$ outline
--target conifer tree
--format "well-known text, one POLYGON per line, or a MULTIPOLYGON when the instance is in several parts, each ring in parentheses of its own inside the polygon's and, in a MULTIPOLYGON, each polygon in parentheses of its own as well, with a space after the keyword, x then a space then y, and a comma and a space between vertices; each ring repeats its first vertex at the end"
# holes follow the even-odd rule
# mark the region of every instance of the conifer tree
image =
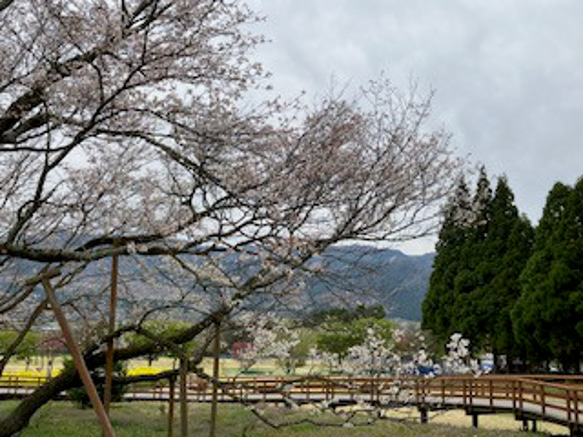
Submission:
POLYGON ((477 242, 481 241, 486 238, 489 224, 491 217, 491 212, 493 197, 493 195, 489 179, 484 166, 481 166, 477 183, 476 192, 472 200, 473 218, 471 223, 472 229, 473 239, 477 242))
POLYGON ((451 334, 455 315, 453 306, 455 301, 454 286, 455 280, 459 272, 460 265, 458 261, 461 250, 466 241, 471 215, 471 204, 470 193, 464 178, 461 178, 453 195, 444 209, 443 214, 444 218, 436 247, 437 253, 434 262, 429 289, 423 303, 423 328, 430 330, 441 340, 445 342, 451 334))
POLYGON ((529 360, 535 363, 547 362, 554 359, 559 362, 564 372, 579 372, 583 348, 583 178, 572 188, 557 182, 549 194, 536 235, 533 252, 520 279, 522 290, 521 296, 512 313, 513 324, 517 338, 525 345, 529 360))
POLYGON ((502 354, 507 355, 509 363, 519 352, 513 334, 510 313, 520 295, 519 277, 530 255, 533 238, 533 230, 529 222, 525 217, 521 217, 517 208, 514 204, 514 197, 505 177, 500 177, 495 192, 489 207, 487 227, 475 252, 480 257, 476 269, 478 282, 472 292, 475 311, 474 317, 479 327, 478 336, 474 340, 483 347, 493 352, 495 356, 502 354))
POLYGON ((510 313, 520 294, 519 277, 530 254, 534 232, 527 218, 521 217, 514 203, 514 197, 505 177, 500 177, 493 194, 485 169, 481 167, 475 193, 471 200, 466 186, 459 187, 456 196, 445 211, 444 223, 440 233, 435 262, 429 290, 423 306, 423 326, 433 331, 442 341, 454 332, 462 332, 471 342, 475 349, 491 351, 496 355, 504 354, 511 358, 520 354, 513 335, 510 313), (463 220, 452 220, 455 214, 459 215, 463 208, 463 220))
POLYGON ((458 257, 459 270, 454 285, 455 301, 454 305, 455 317, 452 331, 462 332, 465 338, 469 339, 474 349, 483 347, 483 340, 486 320, 482 316, 480 297, 481 292, 479 288, 483 286, 491 279, 487 266, 484 262, 485 243, 488 233, 492 204, 492 189, 484 166, 481 166, 479 174, 475 193, 472 199, 471 206, 472 213, 469 218, 469 225, 465 240, 458 257))

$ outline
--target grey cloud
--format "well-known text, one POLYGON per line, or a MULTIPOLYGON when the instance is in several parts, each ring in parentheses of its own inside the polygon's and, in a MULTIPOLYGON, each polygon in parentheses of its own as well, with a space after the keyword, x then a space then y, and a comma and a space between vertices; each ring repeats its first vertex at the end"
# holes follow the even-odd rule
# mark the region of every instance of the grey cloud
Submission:
POLYGON ((454 135, 454 144, 462 155, 469 153, 474 160, 484 163, 492 174, 506 173, 514 189, 519 207, 536 222, 542 209, 547 192, 556 180, 572 183, 583 174, 583 145, 581 139, 583 116, 583 29, 579 22, 583 14, 583 2, 575 0, 364 0, 255 0, 251 4, 267 16, 268 21, 260 30, 273 41, 260 49, 258 54, 268 69, 274 73, 274 85, 289 96, 304 90, 313 95, 325 91, 333 74, 341 81, 348 81, 357 85, 377 76, 383 70, 399 86, 406 87, 411 74, 423 85, 437 89, 434 110, 436 123, 442 122, 454 135))

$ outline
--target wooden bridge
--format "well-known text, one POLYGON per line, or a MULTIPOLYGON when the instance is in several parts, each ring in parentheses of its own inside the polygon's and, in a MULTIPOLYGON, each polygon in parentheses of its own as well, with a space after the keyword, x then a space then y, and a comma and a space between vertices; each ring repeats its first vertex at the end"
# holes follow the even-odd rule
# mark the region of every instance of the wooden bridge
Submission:
MULTIPOLYGON (((472 417, 474 426, 478 426, 479 415, 511 412, 527 427, 530 422, 535 431, 537 419, 552 422, 568 427, 572 436, 583 436, 583 376, 550 375, 492 375, 479 377, 465 376, 442 376, 434 378, 412 377, 254 377, 221 378, 218 402, 258 403, 256 402, 295 404, 326 402, 335 407, 357 404, 370 404, 382 407, 408 405, 418 407, 422 422, 427 421, 427 411, 445 409, 463 409, 472 417)), ((46 378, 4 377, 0 379, 0 399, 24 397, 46 380, 46 378)), ((156 385, 133 385, 125 395, 125 401, 169 401, 170 389, 167 383, 156 385)), ((188 402, 211 402, 212 384, 208 381, 192 377, 188 381, 188 402)))

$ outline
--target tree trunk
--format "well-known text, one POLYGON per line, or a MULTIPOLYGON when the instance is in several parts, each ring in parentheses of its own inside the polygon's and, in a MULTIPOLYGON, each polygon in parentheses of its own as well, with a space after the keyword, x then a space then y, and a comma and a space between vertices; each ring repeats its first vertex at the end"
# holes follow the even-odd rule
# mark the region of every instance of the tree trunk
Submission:
POLYGON ((502 370, 499 362, 500 358, 499 354, 496 348, 493 348, 492 353, 493 359, 492 357, 493 363, 493 373, 501 373, 501 369, 502 370))

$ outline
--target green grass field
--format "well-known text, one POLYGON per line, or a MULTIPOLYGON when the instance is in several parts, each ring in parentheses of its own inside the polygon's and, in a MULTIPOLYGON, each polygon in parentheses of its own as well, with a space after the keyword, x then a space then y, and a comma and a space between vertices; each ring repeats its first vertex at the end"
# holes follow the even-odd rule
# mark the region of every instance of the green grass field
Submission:
MULTIPOLYGON (((249 411, 239 406, 221 405, 219 409, 218 436, 229 437, 241 436, 258 437, 294 436, 299 437, 363 437, 367 436, 426 437, 495 437, 523 437, 535 435, 518 431, 519 423, 509 419, 508 424, 500 421, 500 416, 487 417, 489 425, 483 417, 485 428, 477 430, 470 428, 470 420, 462 414, 450 413, 433 417, 429 426, 411 422, 399 423, 388 420, 377 421, 374 425, 358 426, 347 428, 329 427, 304 424, 277 430, 268 427, 262 423, 249 411), (500 424, 510 426, 513 431, 491 428, 496 421, 500 424), (448 422, 449 426, 439 423, 448 422)), ((52 402, 35 415, 29 427, 21 433, 19 437, 97 437, 101 435, 94 413, 91 409, 81 410, 67 402, 52 402)), ((113 424, 118 437, 161 437, 167 435, 166 422, 166 405, 154 403, 126 403, 113 406, 112 415, 113 424)), ((209 414, 209 405, 191 405, 189 415, 189 434, 195 436, 208 436, 209 414)), ((268 413, 270 417, 279 420, 292 417, 296 418, 306 416, 308 412, 301 412, 271 408, 268 413)), ((0 416, 5 414, 16 405, 14 401, 0 402, 0 416)), ((334 417, 317 417, 318 420, 335 421, 334 417)), ((175 419, 175 435, 178 435, 178 423, 175 419)))

